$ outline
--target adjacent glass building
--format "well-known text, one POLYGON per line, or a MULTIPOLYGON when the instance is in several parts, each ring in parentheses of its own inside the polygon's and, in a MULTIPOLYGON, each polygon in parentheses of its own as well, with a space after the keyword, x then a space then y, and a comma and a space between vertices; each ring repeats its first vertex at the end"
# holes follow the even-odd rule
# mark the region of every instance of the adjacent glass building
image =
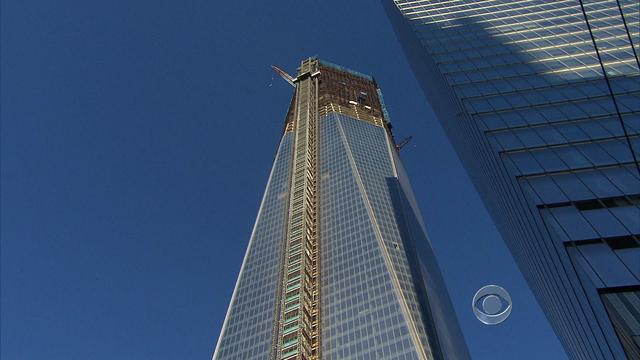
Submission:
POLYGON ((401 165, 380 91, 373 78, 315 58, 303 61, 293 82, 295 90, 286 118, 284 130, 254 228, 213 357, 217 360, 279 359, 467 359, 468 355, 428 240, 411 188, 401 165))
POLYGON ((640 119, 640 6, 636 0, 382 0, 385 8, 417 78, 488 208, 570 357, 577 359, 640 359, 640 170, 638 166, 640 119))

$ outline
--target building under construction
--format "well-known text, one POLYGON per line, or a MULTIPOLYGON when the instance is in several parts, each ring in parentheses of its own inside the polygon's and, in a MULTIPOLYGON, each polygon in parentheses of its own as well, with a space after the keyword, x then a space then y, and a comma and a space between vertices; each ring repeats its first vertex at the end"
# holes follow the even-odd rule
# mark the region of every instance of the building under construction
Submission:
POLYGON ((468 353, 461 337, 410 186, 401 164, 380 90, 372 77, 314 58, 303 60, 294 79, 278 68, 274 68, 295 90, 287 112, 282 136, 253 231, 213 357, 217 360, 278 359, 413 359, 468 358, 468 353))

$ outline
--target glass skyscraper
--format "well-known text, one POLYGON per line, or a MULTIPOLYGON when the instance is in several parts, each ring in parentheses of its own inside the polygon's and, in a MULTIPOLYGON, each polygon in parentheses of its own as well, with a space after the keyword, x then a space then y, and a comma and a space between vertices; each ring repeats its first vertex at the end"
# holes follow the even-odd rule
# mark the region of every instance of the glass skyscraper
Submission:
POLYGON ((640 170, 638 166, 640 119, 640 6, 637 0, 382 0, 385 8, 416 76, 428 100, 443 126, 566 350, 574 359, 640 359, 640 170))
POLYGON ((217 360, 279 359, 466 359, 468 355, 428 240, 420 214, 399 158, 380 91, 373 78, 315 58, 302 61, 295 79, 289 79, 296 89, 286 116, 284 130, 249 244, 213 357, 217 360))

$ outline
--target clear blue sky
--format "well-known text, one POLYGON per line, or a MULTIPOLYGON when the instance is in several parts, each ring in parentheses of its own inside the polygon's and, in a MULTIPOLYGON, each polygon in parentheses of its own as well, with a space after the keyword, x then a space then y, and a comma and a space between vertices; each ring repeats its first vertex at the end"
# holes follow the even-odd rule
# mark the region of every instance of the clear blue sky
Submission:
POLYGON ((402 152, 438 256, 447 260, 441 264, 472 354, 484 359, 497 352, 507 358, 521 354, 520 358, 561 358, 559 345, 493 226, 413 78, 379 1, 286 0, 282 1, 72 1, 4 0, 1 6, 1 339, 0 356, 3 360, 60 359, 210 359, 228 305, 282 128, 291 89, 268 68, 275 63, 293 73, 301 58, 317 54, 328 60, 375 76, 383 90, 398 139, 411 134, 415 138, 402 152), (487 283, 498 283, 510 290, 515 304, 512 317, 500 326, 483 326, 472 316, 470 304, 474 291, 487 283))

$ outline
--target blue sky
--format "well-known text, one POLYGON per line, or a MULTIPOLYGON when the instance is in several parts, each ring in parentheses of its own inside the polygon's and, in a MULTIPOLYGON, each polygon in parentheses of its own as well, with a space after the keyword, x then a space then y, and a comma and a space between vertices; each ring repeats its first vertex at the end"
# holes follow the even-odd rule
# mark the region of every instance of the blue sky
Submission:
POLYGON ((0 356, 3 360, 46 359, 210 359, 228 305, 279 139, 292 89, 269 70, 274 63, 293 73, 302 58, 314 55, 374 76, 382 88, 398 139, 412 134, 413 140, 401 153, 418 198, 436 254, 446 261, 440 263, 471 352, 478 358, 488 358, 497 351, 506 358, 561 358, 561 347, 514 264, 415 81, 379 1, 356 0, 350 2, 311 0, 266 2, 176 1, 2 1, 1 36, 1 339, 0 356), (485 327, 472 316, 470 304, 474 291, 489 283, 496 283, 510 290, 515 306, 511 318, 499 326, 485 327))

